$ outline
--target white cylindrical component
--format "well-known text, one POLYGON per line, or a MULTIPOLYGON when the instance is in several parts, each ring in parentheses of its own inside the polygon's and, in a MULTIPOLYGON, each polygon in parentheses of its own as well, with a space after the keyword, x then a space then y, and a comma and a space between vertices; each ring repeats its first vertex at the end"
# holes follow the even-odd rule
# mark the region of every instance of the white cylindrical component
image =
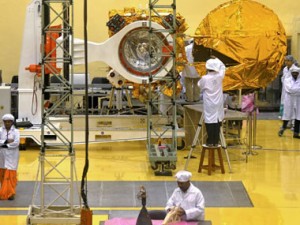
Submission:
POLYGON ((118 111, 122 109, 122 89, 117 89, 116 94, 116 107, 118 111))

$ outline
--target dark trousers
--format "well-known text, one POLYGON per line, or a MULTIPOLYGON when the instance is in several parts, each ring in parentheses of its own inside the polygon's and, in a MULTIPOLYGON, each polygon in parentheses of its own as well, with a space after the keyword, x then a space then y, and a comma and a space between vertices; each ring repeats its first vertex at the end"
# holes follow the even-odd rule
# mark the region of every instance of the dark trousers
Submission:
POLYGON ((300 120, 295 119, 294 129, 294 133, 297 134, 299 134, 300 128, 300 120))
POLYGON ((221 123, 219 122, 217 123, 205 123, 206 128, 207 136, 206 144, 208 145, 212 144, 215 145, 219 144, 220 131, 220 127, 221 123))
MULTIPOLYGON (((295 119, 294 130, 294 134, 299 134, 300 130, 300 120, 295 119)), ((282 129, 286 129, 288 124, 289 120, 283 120, 282 129)))
POLYGON ((284 129, 286 129, 288 124, 289 120, 283 120, 282 127, 284 129))

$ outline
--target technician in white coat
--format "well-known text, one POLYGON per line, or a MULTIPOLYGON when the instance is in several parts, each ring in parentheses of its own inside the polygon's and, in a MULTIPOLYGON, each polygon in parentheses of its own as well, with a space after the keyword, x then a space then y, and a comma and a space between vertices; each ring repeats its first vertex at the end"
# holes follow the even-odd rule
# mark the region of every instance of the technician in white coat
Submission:
POLYGON ((294 65, 290 70, 293 78, 294 82, 290 82, 291 84, 290 88, 289 86, 288 89, 289 93, 294 99, 296 107, 295 114, 295 122, 293 138, 295 138, 300 139, 299 133, 300 131, 300 74, 300 68, 294 65))
POLYGON ((281 78, 282 86, 281 100, 281 104, 284 104, 284 100, 286 92, 285 89, 284 84, 284 80, 286 77, 290 77, 291 76, 290 69, 294 64, 295 60, 293 56, 291 55, 287 55, 285 58, 285 66, 283 70, 283 74, 281 78))
POLYGON ((198 85, 202 91, 203 95, 204 120, 208 137, 206 143, 209 146, 216 146, 219 142, 220 126, 224 118, 223 83, 225 72, 225 66, 218 58, 212 57, 211 59, 207 60, 206 64, 207 74, 205 75, 199 80, 198 85))
POLYGON ((281 78, 282 86, 281 97, 280 114, 281 118, 283 116, 283 112, 285 100, 286 91, 285 88, 285 79, 291 76, 290 69, 297 62, 292 55, 287 55, 285 58, 285 66, 283 70, 283 74, 281 78))
POLYGON ((204 220, 205 216, 205 200, 201 191, 190 182, 190 179, 192 175, 189 171, 182 170, 177 172, 175 176, 177 181, 178 186, 173 192, 171 196, 167 202, 165 210, 168 212, 174 207, 178 207, 177 213, 181 218, 181 220, 186 221, 192 220, 195 221, 199 221, 204 220))
POLYGON ((17 130, 13 124, 14 122, 14 116, 11 114, 5 114, 2 118, 4 125, 0 129, 0 166, 2 167, 1 172, 2 177, 1 181, 0 198, 2 200, 14 200, 16 192, 17 178, 17 171, 19 160, 19 143, 20 135, 18 129, 17 130))
POLYGON ((200 78, 200 76, 197 71, 193 65, 189 65, 194 62, 194 58, 192 53, 194 44, 193 42, 186 46, 185 49, 186 54, 188 62, 188 63, 184 68, 181 74, 183 78, 184 85, 185 91, 185 97, 187 102, 198 102, 200 99, 200 89, 197 84, 200 78))
POLYGON ((292 94, 292 90, 291 90, 293 86, 297 80, 298 73, 297 72, 297 67, 293 64, 289 69, 289 71, 290 75, 287 75, 283 81, 284 85, 284 93, 285 91, 283 105, 284 105, 283 109, 282 122, 283 120, 282 125, 278 133, 279 136, 282 136, 284 132, 287 127, 289 121, 295 119, 295 115, 296 107, 295 108, 296 102, 296 95, 292 94))

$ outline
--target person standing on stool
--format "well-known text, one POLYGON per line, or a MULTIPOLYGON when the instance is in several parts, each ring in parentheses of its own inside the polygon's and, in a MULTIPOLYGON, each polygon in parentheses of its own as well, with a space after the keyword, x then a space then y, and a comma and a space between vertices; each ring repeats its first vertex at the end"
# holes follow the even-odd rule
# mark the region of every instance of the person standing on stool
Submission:
POLYGON ((225 66, 222 61, 212 55, 211 59, 207 60, 206 64, 207 74, 205 75, 199 80, 198 85, 203 94, 204 121, 205 123, 207 134, 207 139, 206 144, 209 146, 218 146, 219 140, 220 130, 220 126, 224 118, 224 114, 223 85, 223 81, 225 74, 225 66))
POLYGON ((0 179, 1 183, 0 194, 0 200, 14 200, 16 192, 17 178, 17 169, 19 161, 19 143, 20 137, 19 130, 15 128, 14 123, 14 116, 11 114, 5 114, 2 118, 4 125, 0 129, 0 168, 1 166, 0 174, 1 178, 0 179))

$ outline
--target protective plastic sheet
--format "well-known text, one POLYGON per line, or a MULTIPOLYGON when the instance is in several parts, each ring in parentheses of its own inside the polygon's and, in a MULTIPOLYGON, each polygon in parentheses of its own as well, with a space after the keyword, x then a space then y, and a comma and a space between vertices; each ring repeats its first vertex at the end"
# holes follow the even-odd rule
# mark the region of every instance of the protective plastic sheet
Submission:
MULTIPOLYGON (((268 83, 275 79, 279 72, 284 62, 284 57, 286 54, 286 36, 284 27, 276 14, 272 10, 257 2, 249 0, 234 0, 221 5, 209 13, 203 20, 198 27, 195 33, 195 41, 196 45, 203 46, 228 57, 238 63, 230 66, 225 60, 225 64, 227 63, 227 68, 226 75, 224 79, 224 90, 247 89, 266 87, 268 83)), ((197 70, 201 75, 205 74, 205 65, 203 61, 196 65, 197 70)), ((194 54, 201 54, 201 52, 194 52, 194 54)))

